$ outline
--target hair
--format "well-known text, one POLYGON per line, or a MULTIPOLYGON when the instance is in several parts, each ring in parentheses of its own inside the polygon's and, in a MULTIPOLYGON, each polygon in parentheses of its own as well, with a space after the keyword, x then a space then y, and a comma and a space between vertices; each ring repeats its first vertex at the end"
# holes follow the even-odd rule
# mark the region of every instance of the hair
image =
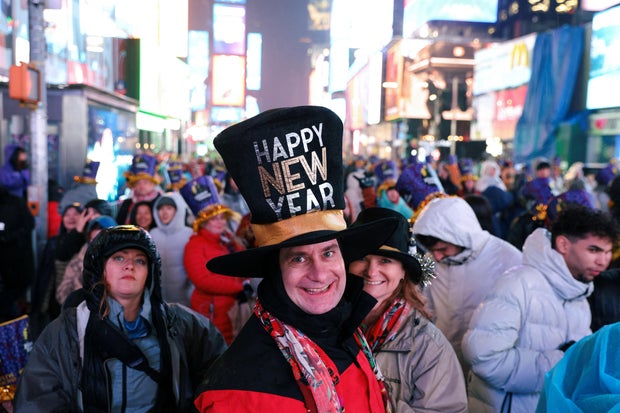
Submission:
POLYGON ((429 235, 416 234, 415 237, 419 244, 420 244, 426 249, 432 249, 437 243, 443 241, 433 236, 429 235))
POLYGON ((95 198, 95 199, 90 200, 84 205, 84 209, 92 208, 98 211, 102 215, 114 216, 111 205, 106 200, 102 199, 95 198))
POLYGON ((481 195, 475 194, 468 194, 463 197, 466 202, 470 205, 475 214, 478 221, 483 229, 494 235, 495 235, 493 224, 493 210, 491 205, 487 198, 481 195))
POLYGON ((141 201, 134 204, 130 213, 130 224, 133 225, 138 226, 136 219, 137 217, 138 209, 142 206, 146 206, 150 212, 151 216, 151 222, 149 228, 145 228, 147 231, 155 227, 156 224, 154 216, 154 212, 151 203, 147 201, 141 201))
POLYGON ((427 306, 427 299, 423 294, 421 290, 420 285, 412 281, 411 275, 405 270, 405 281, 401 291, 402 295, 413 308, 421 313, 426 319, 432 320, 433 316, 432 312, 427 306))
POLYGON ((557 236, 564 236, 568 238, 572 241, 586 238, 590 235, 610 239, 615 246, 617 242, 619 231, 618 225, 614 220, 611 215, 600 210, 594 209, 579 205, 571 205, 559 213, 557 220, 551 226, 551 238, 552 246, 555 247, 557 236))
POLYGON ((12 153, 9 160, 10 164, 15 168, 18 166, 17 164, 19 156, 22 153, 26 153, 25 149, 21 147, 16 147, 12 153))

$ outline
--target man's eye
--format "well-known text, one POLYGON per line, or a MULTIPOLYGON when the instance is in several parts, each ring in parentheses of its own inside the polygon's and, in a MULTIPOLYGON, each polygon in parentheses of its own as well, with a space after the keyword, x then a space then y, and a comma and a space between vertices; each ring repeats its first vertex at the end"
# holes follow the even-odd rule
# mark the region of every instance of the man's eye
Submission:
POLYGON ((296 256, 292 258, 292 261, 295 263, 303 263, 305 261, 305 257, 301 256, 296 256))
POLYGON ((326 251, 324 255, 326 257, 331 257, 335 254, 334 251, 326 251))

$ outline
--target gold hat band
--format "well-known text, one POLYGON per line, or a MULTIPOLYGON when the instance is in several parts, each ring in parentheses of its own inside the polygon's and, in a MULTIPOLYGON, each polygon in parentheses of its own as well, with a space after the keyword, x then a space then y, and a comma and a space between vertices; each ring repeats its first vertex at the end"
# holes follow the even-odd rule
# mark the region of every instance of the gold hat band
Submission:
POLYGON ((383 245, 378 249, 381 250, 391 251, 398 252, 403 252, 398 249, 397 248, 385 245, 383 245))
POLYGON ((346 229, 346 224, 342 210, 327 210, 323 211, 317 211, 291 217, 274 223, 264 224, 251 224, 258 246, 265 246, 278 244, 293 237, 316 231, 327 230, 340 231, 346 229))

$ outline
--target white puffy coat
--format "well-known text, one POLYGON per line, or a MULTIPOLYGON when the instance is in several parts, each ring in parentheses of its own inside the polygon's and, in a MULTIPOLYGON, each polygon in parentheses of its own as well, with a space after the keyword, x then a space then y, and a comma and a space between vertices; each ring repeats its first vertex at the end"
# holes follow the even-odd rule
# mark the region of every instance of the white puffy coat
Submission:
POLYGON ((509 270, 498 282, 474 314, 462 344, 464 357, 472 365, 468 385, 468 397, 470 412, 499 412, 506 393, 512 393, 511 413, 530 413, 535 411, 545 375, 565 354, 557 348, 571 340, 576 341, 591 333, 590 327, 591 315, 586 298, 593 292, 593 283, 582 283, 572 276, 562 256, 551 247, 550 234, 546 229, 539 228, 528 237, 523 247, 523 265, 509 270))
POLYGON ((161 197, 154 203, 153 214, 157 226, 149 232, 161 255, 162 269, 161 289, 164 300, 168 302, 182 304, 190 308, 190 298, 193 286, 187 275, 183 262, 184 248, 193 233, 192 229, 185 225, 186 215, 189 209, 182 196, 176 192, 171 192, 164 195, 173 199, 176 205, 176 212, 171 222, 167 224, 162 223, 157 211, 161 197))
POLYGON ((416 220, 413 227, 413 233, 432 236, 446 242, 466 248, 461 253, 436 264, 436 279, 423 291, 429 300, 429 308, 434 312, 434 322, 452 344, 466 377, 469 367, 463 360, 461 348, 461 340, 468 326, 472 314, 503 272, 512 267, 521 264, 521 252, 512 245, 482 229, 472 209, 466 201, 459 197, 435 198, 425 207, 416 220))

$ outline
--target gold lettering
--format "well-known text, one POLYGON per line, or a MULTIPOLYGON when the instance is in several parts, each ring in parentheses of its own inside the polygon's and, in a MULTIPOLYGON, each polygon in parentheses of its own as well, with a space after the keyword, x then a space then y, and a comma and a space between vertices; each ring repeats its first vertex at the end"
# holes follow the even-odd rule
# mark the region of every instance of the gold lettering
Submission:
POLYGON ((304 157, 301 157, 300 161, 308 177, 314 186, 317 182, 317 169, 320 174, 323 180, 327 180, 327 168, 326 149, 324 146, 321 151, 322 151, 322 163, 318 157, 317 152, 311 152, 312 164, 311 168, 307 161, 304 157))
POLYGON ((278 163, 273 163, 274 171, 274 176, 270 175, 268 171, 264 167, 259 165, 258 170, 261 181, 261 183, 265 198, 269 198, 271 195, 269 184, 281 194, 285 193, 284 189, 284 185, 281 172, 278 163))
POLYGON ((281 165, 284 177, 284 181, 288 192, 298 191, 306 187, 303 182, 296 184, 292 181, 300 179, 300 174, 298 173, 292 174, 290 170, 291 165, 300 161, 300 157, 302 160, 304 155, 286 160, 281 162, 281 165))

